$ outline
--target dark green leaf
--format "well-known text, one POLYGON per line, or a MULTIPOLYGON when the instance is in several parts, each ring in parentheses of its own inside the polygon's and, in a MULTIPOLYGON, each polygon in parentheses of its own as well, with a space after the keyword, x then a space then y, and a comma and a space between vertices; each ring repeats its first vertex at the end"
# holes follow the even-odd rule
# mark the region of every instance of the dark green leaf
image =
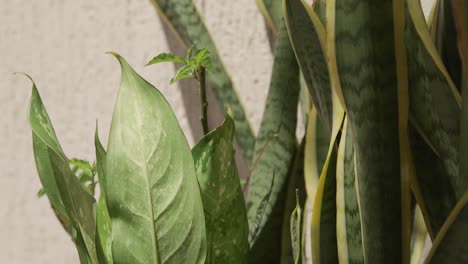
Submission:
POLYGON ((262 233, 267 221, 271 219, 275 223, 271 223, 271 231, 266 234, 270 243, 260 244, 251 251, 251 258, 260 261, 270 262, 279 259, 281 252, 281 217, 276 218, 271 215, 276 205, 280 206, 277 210, 281 212, 285 202, 280 199, 281 194, 285 189, 285 185, 296 147, 296 136, 295 136, 297 117, 298 98, 300 89, 298 77, 299 77, 299 70, 287 35, 287 31, 283 21, 276 43, 274 64, 267 101, 255 147, 256 161, 249 183, 248 215, 251 237, 250 243, 252 248, 256 243, 256 238, 262 233), (259 208, 267 194, 271 195, 264 211, 264 217, 260 218, 257 216, 259 208), (273 190, 269 187, 274 180, 273 190))
POLYGON ((327 62, 325 46, 325 31, 318 17, 309 5, 304 0, 284 0, 285 19, 290 39, 298 62, 303 74, 314 104, 321 120, 329 134, 331 132, 333 113, 331 85, 330 80, 327 62))
POLYGON ((260 11, 264 17, 267 24, 270 29, 275 33, 279 32, 280 25, 282 22, 283 15, 282 12, 282 1, 278 0, 256 0, 257 5, 260 11))
POLYGON ((340 83, 349 121, 349 126, 353 134, 356 165, 355 171, 359 187, 358 191, 361 209, 362 239, 364 243, 364 257, 367 263, 405 263, 402 250, 402 217, 399 134, 399 121, 397 67, 394 25, 393 1, 355 0, 329 0, 327 4, 327 29, 328 45, 333 44, 340 79, 340 83))
POLYGON ((249 247, 248 240, 248 224, 243 195, 238 176, 236 164, 234 158, 234 152, 232 143, 234 132, 234 122, 230 116, 226 114, 226 119, 222 125, 202 138, 192 151, 204 208, 207 236, 207 264, 226 263, 238 264, 245 263, 249 247))
POLYGON ((466 192, 459 201, 456 206, 450 214, 433 243, 433 244, 425 263, 430 264, 461 263, 468 263, 468 192, 466 192))
POLYGON ((106 200, 112 224, 112 251, 114 263, 204 263, 206 255, 205 223, 202 204, 193 161, 187 142, 171 108, 160 92, 135 72, 119 54, 112 53, 120 62, 122 69, 122 80, 113 115, 108 145, 105 175, 106 200))
POLYGON ((356 179, 354 163, 354 147, 352 135, 347 123, 347 118, 345 121, 339 146, 337 157, 336 173, 337 183, 337 231, 338 251, 340 263, 359 264, 364 264, 364 256, 362 240, 360 213, 358 199, 358 194, 356 188, 356 179))

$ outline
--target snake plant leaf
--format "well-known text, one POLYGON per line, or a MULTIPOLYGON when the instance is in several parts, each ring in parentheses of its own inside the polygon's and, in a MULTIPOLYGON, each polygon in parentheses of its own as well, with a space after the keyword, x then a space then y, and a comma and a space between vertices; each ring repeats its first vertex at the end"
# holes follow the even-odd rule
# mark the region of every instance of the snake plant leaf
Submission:
POLYGON ((346 264, 353 264, 364 263, 363 245, 362 240, 360 213, 358 200, 358 196, 356 188, 356 178, 354 164, 354 146, 351 131, 348 127, 348 120, 345 119, 342 132, 342 138, 340 142, 337 157, 336 173, 337 189, 336 199, 337 201, 337 231, 338 249, 339 263, 346 264))
POLYGON ((313 207, 311 233, 312 237, 312 255, 313 263, 338 263, 337 235, 336 230, 336 215, 337 211, 336 202, 336 181, 335 172, 337 155, 337 151, 335 147, 330 147, 331 150, 324 165, 317 188, 313 207))
POLYGON ((456 203, 456 198, 455 191, 445 175, 447 175, 442 161, 421 136, 421 134, 417 132, 415 128, 410 127, 410 137, 411 147, 414 153, 415 180, 412 184, 413 191, 418 202, 425 219, 428 233, 433 240, 456 203))
POLYGON ((303 74, 314 104, 321 120, 330 134, 331 132, 333 111, 332 106, 332 97, 330 80, 327 63, 325 45, 325 30, 318 17, 312 9, 304 0, 284 0, 284 14, 289 36, 299 65, 303 74))
MULTIPOLYGON (((306 201, 306 195, 304 175, 304 164, 305 136, 299 145, 297 146, 293 161, 290 167, 288 179, 287 188, 285 199, 285 205, 283 211, 282 236, 282 244, 281 263, 289 263, 297 257, 303 257, 293 253, 299 250, 299 254, 302 255, 302 248, 294 248, 291 239, 292 234, 291 231, 291 217, 298 205, 303 209, 306 201)), ((302 232, 296 239, 296 245, 302 247, 302 232)), ((296 226, 302 228, 302 215, 301 219, 297 218, 301 226, 296 226)))
POLYGON ((296 206, 291 215, 290 220, 290 230, 292 247, 293 251, 293 255, 294 263, 297 264, 301 263, 302 255, 302 217, 302 211, 300 203, 299 195, 299 191, 297 189, 296 194, 296 206))
POLYGON ((205 224, 202 203, 192 156, 187 142, 171 108, 161 93, 153 86, 136 73, 120 55, 112 53, 120 63, 122 71, 121 83, 113 115, 107 151, 105 173, 106 200, 112 224, 112 251, 114 263, 204 263, 206 254, 205 224))
POLYGON ((151 2, 156 8, 161 17, 163 18, 178 37, 182 44, 188 47, 196 44, 200 47, 204 47, 211 52, 212 69, 207 74, 207 78, 212 88, 214 93, 223 109, 230 108, 232 112, 236 125, 235 139, 240 148, 241 153, 250 166, 254 154, 255 136, 245 113, 244 107, 240 101, 234 85, 223 64, 214 42, 195 5, 192 0, 151 0, 151 2))
POLYGON ((146 65, 147 66, 160 63, 167 62, 173 62, 182 64, 186 64, 187 62, 185 58, 169 53, 161 53, 149 61, 146 65))
POLYGON ((207 261, 204 263, 221 263, 231 264, 246 263, 247 254, 249 249, 248 236, 248 226, 247 215, 234 156, 233 142, 234 128, 234 122, 230 116, 226 115, 225 120, 221 126, 209 133, 200 140, 192 150, 193 157, 204 208, 207 237, 207 261))
POLYGON ((468 193, 467 191, 457 203, 457 204, 444 224, 441 230, 434 241, 431 249, 425 263, 428 264, 457 263, 468 263, 468 193))
POLYGON ((439 176, 449 180, 455 191, 458 197, 464 191, 458 188, 456 183, 460 181, 458 170, 458 159, 459 155, 458 148, 460 132, 460 110, 461 101, 460 94, 451 79, 438 54, 435 46, 430 38, 430 34, 425 23, 423 12, 419 1, 411 0, 407 2, 407 23, 405 35, 405 40, 407 48, 408 60, 410 92, 410 113, 414 122, 420 127, 421 131, 435 149, 443 163, 445 174, 439 176))
POLYGON ((438 0, 434 10, 434 17, 430 26, 430 30, 431 36, 435 44, 437 50, 448 72, 456 87, 459 89, 461 88, 461 72, 462 74, 461 59, 458 51, 457 38, 457 32, 456 32, 454 16, 452 8, 452 1, 448 0, 438 0))
POLYGON ((260 11, 264 17, 267 25, 274 33, 278 32, 283 19, 282 8, 281 0, 256 0, 257 5, 260 11))
POLYGON ((313 9, 319 18, 322 24, 322 25, 326 25, 326 12, 327 0, 314 0, 312 4, 313 9))
POLYGON ((312 200, 314 199, 320 175, 327 156, 328 149, 330 144, 330 140, 325 130, 318 117, 315 107, 312 107, 308 115, 306 135, 304 163, 304 169, 305 187, 307 192, 307 196, 312 200))
POLYGON ((393 1, 351 0, 327 1, 327 35, 329 42, 333 43, 340 80, 341 89, 349 120, 349 126, 354 139, 355 165, 361 213, 362 239, 364 243, 364 259, 369 263, 403 263, 402 240, 402 220, 400 164, 397 66, 394 33, 394 24, 393 1))
POLYGON ((33 134, 33 144, 36 163, 43 187, 53 206, 66 221, 70 221, 70 226, 65 225, 66 229, 71 233, 72 237, 77 244, 77 247, 83 249, 82 254, 87 255, 93 263, 97 263, 97 259, 94 240, 95 236, 95 226, 93 210, 94 203, 94 199, 87 191, 83 189, 79 181, 72 172, 69 166, 68 161, 59 143, 50 119, 44 106, 35 84, 33 83, 32 95, 30 101, 28 118, 33 134), (77 237, 82 237, 81 243, 77 241, 77 237))
MULTIPOLYGON (((254 168, 249 182, 248 205, 248 216, 251 236, 254 240, 250 241, 251 249, 256 242, 256 237, 262 232, 267 220, 271 215, 276 204, 285 204, 279 197, 286 184, 290 165, 293 159, 296 148, 296 138, 295 134, 297 121, 298 98, 300 90, 299 79, 299 70, 288 37, 286 27, 283 21, 276 42, 273 70, 264 113, 255 147, 255 152, 258 159, 254 168), (271 195, 264 211, 265 216, 259 220, 257 213, 263 199, 271 191, 271 195), (269 187, 274 180, 273 190, 269 187)), ((274 245, 281 246, 281 218, 274 220, 277 226, 276 231, 268 234, 270 241, 278 241, 278 243, 270 243, 269 247, 274 245)), ((276 254, 280 254, 280 248, 275 250, 267 250, 260 244, 259 252, 251 250, 251 255, 261 256, 265 254, 274 260, 276 254)))
POLYGON ((95 138, 96 166, 98 177, 100 189, 100 196, 97 204, 96 213, 96 245, 97 255, 100 263, 111 264, 113 263, 112 254, 112 241, 111 222, 108 210, 105 196, 106 190, 105 186, 106 178, 105 174, 106 158, 107 154, 99 138, 98 133, 98 129, 96 125, 95 138))
MULTIPOLYGON (((461 120, 460 121, 461 126, 460 149, 460 157, 466 157, 468 154, 468 107, 466 107, 466 103, 468 100, 468 4, 464 1, 460 1, 451 1, 454 9, 457 32, 458 45, 462 61, 462 66, 463 70, 462 77, 462 98, 465 103, 462 108, 461 120)), ((459 194, 468 189, 468 165, 463 161, 459 161, 459 171, 458 192, 459 194)))

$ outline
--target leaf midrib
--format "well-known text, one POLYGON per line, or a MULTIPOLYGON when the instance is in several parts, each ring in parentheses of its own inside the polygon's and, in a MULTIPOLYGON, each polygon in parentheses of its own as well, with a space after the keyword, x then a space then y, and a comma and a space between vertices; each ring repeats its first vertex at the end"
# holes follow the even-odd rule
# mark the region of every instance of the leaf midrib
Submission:
MULTIPOLYGON (((154 211, 153 202, 151 194, 151 186, 149 182, 149 172, 146 159, 144 155, 146 154, 141 150, 142 159, 143 163, 142 162, 142 167, 144 171, 144 179, 146 184, 147 198, 147 202, 149 207, 150 213, 149 219, 148 219, 151 223, 152 233, 153 233, 152 237, 153 253, 153 259, 158 261, 156 262, 161 264, 161 259, 159 253, 158 248, 156 228, 154 219, 154 211)), ((141 100, 136 100, 135 107, 136 112, 135 119, 138 128, 142 128, 142 120, 140 114, 140 109, 141 111, 140 104, 137 102, 141 100)), ((143 136, 140 129, 137 129, 137 134, 140 146, 143 146, 143 136)), ((127 75, 129 82, 130 84, 132 79, 136 84, 138 81, 130 75, 127 75)))

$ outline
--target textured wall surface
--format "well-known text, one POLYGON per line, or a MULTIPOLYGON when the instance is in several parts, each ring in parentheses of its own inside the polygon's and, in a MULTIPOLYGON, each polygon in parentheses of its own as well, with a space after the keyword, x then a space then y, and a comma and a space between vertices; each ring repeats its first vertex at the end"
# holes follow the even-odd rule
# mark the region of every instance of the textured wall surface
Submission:
MULTIPOLYGON (((120 80, 119 64, 112 57, 103 53, 112 50, 121 53, 137 71, 165 93, 192 145, 194 141, 181 94, 185 92, 180 87, 167 85, 175 69, 171 66, 156 66, 144 68, 144 64, 156 53, 169 51, 168 43, 174 43, 173 35, 166 36, 161 23, 149 1, 111 0, 101 0, 97 1, 45 0, 38 1, 0 0, 0 104, 2 108, 0 138, 0 263, 78 263, 77 255, 73 246, 50 209, 46 199, 36 199, 36 193, 40 186, 32 154, 31 134, 26 115, 31 84, 26 78, 11 74, 17 71, 29 73, 36 81, 63 148, 69 157, 78 157, 94 160, 93 137, 96 119, 99 121, 101 139, 106 143, 113 106, 120 80)), ((226 65, 229 70, 256 130, 260 121, 270 76, 272 59, 262 18, 257 9, 254 0, 197 0, 197 4, 215 40, 226 65)), ((429 1, 423 1, 427 11, 429 1)))

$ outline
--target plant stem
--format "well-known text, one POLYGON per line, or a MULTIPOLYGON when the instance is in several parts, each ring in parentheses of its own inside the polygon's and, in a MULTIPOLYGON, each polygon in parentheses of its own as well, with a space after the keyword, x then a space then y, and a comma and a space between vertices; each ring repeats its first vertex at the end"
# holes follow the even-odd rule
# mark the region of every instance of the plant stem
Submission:
POLYGON ((201 115, 200 119, 202 124, 203 134, 206 135, 209 131, 208 126, 207 111, 208 103, 206 97, 206 91, 205 70, 205 66, 201 65, 198 70, 198 75, 199 91, 200 97, 201 115))

